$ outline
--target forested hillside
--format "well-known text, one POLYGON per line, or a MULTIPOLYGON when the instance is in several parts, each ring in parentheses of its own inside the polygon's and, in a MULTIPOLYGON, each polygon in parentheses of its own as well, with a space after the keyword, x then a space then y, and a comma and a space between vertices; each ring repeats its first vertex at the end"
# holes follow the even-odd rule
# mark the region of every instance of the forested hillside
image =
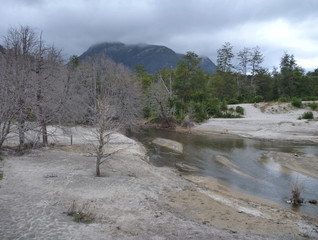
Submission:
MULTIPOLYGON (((90 48, 81 55, 79 57, 80 60, 84 60, 90 57, 102 56, 111 59, 117 63, 120 63, 128 67, 133 70, 139 65, 143 65, 148 72, 154 74, 165 67, 172 69, 174 69, 178 63, 184 56, 184 54, 179 54, 168 48, 164 46, 153 45, 143 44, 136 44, 128 45, 118 42, 106 42, 91 46, 90 48)), ((200 65, 204 71, 211 73, 215 72, 216 68, 215 64, 207 57, 203 57, 200 65)))

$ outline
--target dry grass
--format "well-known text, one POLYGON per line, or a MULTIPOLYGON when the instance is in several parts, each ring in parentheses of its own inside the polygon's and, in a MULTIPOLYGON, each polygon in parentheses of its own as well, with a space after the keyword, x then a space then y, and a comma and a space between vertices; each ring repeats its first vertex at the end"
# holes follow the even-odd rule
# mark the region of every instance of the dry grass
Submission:
POLYGON ((303 189, 303 186, 300 184, 299 184, 298 180, 293 184, 292 189, 292 195, 290 201, 291 199, 291 203, 297 205, 301 205, 303 202, 303 198, 301 197, 301 193, 303 189))

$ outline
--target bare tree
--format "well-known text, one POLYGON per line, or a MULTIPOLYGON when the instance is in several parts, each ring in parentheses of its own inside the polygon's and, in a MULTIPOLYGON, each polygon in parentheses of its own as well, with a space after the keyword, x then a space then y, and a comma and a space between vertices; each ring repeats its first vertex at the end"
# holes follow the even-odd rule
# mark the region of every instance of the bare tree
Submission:
POLYGON ((247 75, 249 64, 251 60, 250 57, 251 53, 249 48, 244 48, 243 50, 239 51, 237 55, 238 63, 238 67, 241 73, 246 77, 247 75))
POLYGON ((113 61, 100 57, 90 59, 88 63, 83 63, 86 67, 82 67, 82 74, 86 75, 82 78, 86 83, 88 88, 84 99, 89 100, 82 106, 86 106, 88 120, 96 127, 96 134, 98 143, 95 149, 96 159, 96 176, 100 176, 100 165, 104 162, 111 156, 120 151, 120 149, 105 153, 105 148, 109 143, 111 135, 115 132, 134 127, 138 121, 141 114, 142 106, 140 101, 141 93, 141 89, 136 78, 131 71, 122 65, 114 63, 113 61))
POLYGON ((32 60, 31 56, 33 55, 37 41, 35 32, 28 26, 24 27, 21 26, 20 28, 10 28, 7 34, 4 39, 6 52, 5 57, 6 65, 9 69, 7 77, 14 85, 14 93, 17 100, 18 125, 19 137, 19 144, 21 148, 25 142, 26 122, 26 117, 28 108, 27 103, 27 99, 29 95, 30 85, 30 80, 32 65, 32 60))
POLYGON ((11 128, 12 119, 16 113, 16 107, 15 109, 16 104, 14 94, 14 88, 11 81, 8 78, 8 73, 9 69, 5 60, 5 56, 6 52, 4 48, 1 48, 0 51, 0 101, 0 147, 1 150, 3 144, 10 132, 11 128))
POLYGON ((154 115, 157 117, 166 124, 167 127, 171 127, 171 119, 173 112, 174 114, 174 109, 171 105, 169 101, 170 101, 172 96, 172 92, 171 88, 167 86, 161 75, 159 74, 156 79, 152 83, 150 87, 149 97, 150 107, 154 115))
POLYGON ((65 101, 68 91, 67 93, 68 88, 66 87, 67 81, 66 69, 65 69, 63 61, 60 55, 60 51, 56 50, 53 46, 46 46, 42 40, 42 37, 40 36, 34 58, 33 72, 31 85, 34 92, 31 102, 33 108, 36 116, 36 119, 40 127, 40 131, 42 136, 42 142, 44 146, 48 146, 48 133, 47 126, 52 123, 57 122, 58 116, 65 101))

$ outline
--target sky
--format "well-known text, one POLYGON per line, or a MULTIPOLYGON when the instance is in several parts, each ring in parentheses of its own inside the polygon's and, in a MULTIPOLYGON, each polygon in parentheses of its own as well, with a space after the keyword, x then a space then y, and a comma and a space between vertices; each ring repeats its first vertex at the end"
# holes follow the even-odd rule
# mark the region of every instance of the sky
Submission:
POLYGON ((216 64, 217 50, 226 42, 230 42, 235 53, 246 47, 251 48, 259 46, 264 58, 263 66, 271 70, 273 66, 279 67, 280 60, 284 53, 294 54, 297 64, 307 71, 311 71, 318 68, 318 0, 0 0, 0 44, 1 44, 10 27, 31 26, 38 32, 42 32, 44 41, 62 50, 65 59, 72 55, 80 55, 92 45, 107 41, 113 42, 118 41, 128 44, 146 43, 166 46, 179 53, 184 53, 192 51, 202 56, 208 56, 216 64))

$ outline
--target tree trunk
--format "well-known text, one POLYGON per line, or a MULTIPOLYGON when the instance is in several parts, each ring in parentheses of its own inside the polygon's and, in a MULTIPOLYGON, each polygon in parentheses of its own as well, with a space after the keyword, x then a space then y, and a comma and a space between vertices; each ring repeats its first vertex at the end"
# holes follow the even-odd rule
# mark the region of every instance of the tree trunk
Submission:
POLYGON ((19 147, 21 150, 25 142, 25 119, 24 106, 24 102, 21 98, 19 101, 19 117, 18 121, 19 139, 19 147))
POLYGON ((48 139, 47 126, 45 121, 42 121, 41 125, 42 131, 42 138, 43 144, 44 146, 48 146, 48 139))
POLYGON ((100 171, 101 157, 100 153, 97 154, 96 167, 96 176, 99 177, 100 177, 100 171))

